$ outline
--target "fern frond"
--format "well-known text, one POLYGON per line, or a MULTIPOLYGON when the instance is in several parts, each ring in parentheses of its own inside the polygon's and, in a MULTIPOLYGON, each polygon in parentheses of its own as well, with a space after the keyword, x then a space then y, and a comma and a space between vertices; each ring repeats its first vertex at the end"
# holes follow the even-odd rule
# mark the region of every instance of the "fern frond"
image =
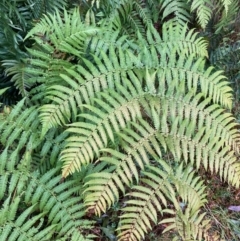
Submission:
MULTIPOLYGON (((202 207, 205 202, 204 187, 201 182, 198 181, 198 177, 194 178, 194 173, 189 169, 183 170, 181 165, 176 172, 176 174, 166 162, 162 160, 158 161, 159 166, 148 166, 148 171, 143 171, 143 177, 140 181, 144 184, 140 186, 133 186, 132 191, 129 195, 131 198, 125 202, 127 206, 122 209, 124 213, 121 217, 118 229, 120 231, 119 240, 142 240, 147 232, 152 229, 152 224, 157 224, 158 217, 158 213, 162 214, 168 210, 164 210, 169 202, 181 209, 177 199, 177 195, 180 195, 186 204, 192 208, 192 213, 191 214, 197 217, 200 207, 202 207), (180 189, 178 177, 180 178, 182 187, 180 189), (174 190, 175 184, 177 188, 177 194, 174 190), (193 195, 197 199, 192 199, 193 195)), ((197 219, 200 222, 202 218, 201 216, 197 219)), ((169 229, 174 227, 170 226, 169 229)), ((186 224, 188 224, 186 220, 186 224)))
POLYGON ((95 56, 94 61, 98 64, 98 68, 87 59, 83 59, 84 66, 86 67, 78 66, 74 69, 65 69, 68 75, 62 74, 60 75, 62 79, 66 84, 65 87, 58 85, 53 85, 48 88, 48 93, 47 98, 52 100, 54 104, 49 104, 43 105, 40 109, 40 115, 43 126, 42 136, 52 127, 59 125, 66 124, 71 117, 74 122, 81 106, 84 103, 89 104, 91 99, 96 95, 96 93, 108 88, 113 88, 116 80, 121 80, 125 77, 126 71, 134 78, 136 79, 135 74, 131 71, 134 67, 132 61, 125 62, 129 55, 123 53, 119 48, 119 52, 111 48, 111 58, 102 53, 102 60, 95 56), (115 59, 114 63, 110 60, 114 58, 115 59), (118 54, 120 58, 118 61, 118 54))
POLYGON ((194 57, 188 58, 188 62, 184 62, 185 56, 176 63, 171 61, 176 58, 173 55, 166 65, 164 61, 167 56, 162 56, 160 63, 156 63, 155 59, 152 59, 151 52, 147 52, 141 53, 141 58, 144 63, 143 65, 132 53, 129 52, 125 54, 119 50, 119 53, 111 49, 111 58, 110 58, 103 54, 104 58, 100 60, 99 58, 95 57, 95 61, 99 65, 97 70, 94 65, 87 60, 83 60, 87 68, 78 67, 76 70, 70 69, 65 69, 68 75, 60 75, 69 87, 65 86, 54 85, 50 87, 47 98, 52 99, 54 104, 47 104, 40 108, 43 127, 42 136, 52 127, 59 125, 66 124, 70 118, 76 119, 76 113, 78 113, 77 106, 81 106, 84 102, 89 104, 91 98, 95 96, 94 91, 100 91, 106 88, 114 88, 114 80, 122 80, 127 73, 131 73, 134 69, 142 71, 144 64, 157 68, 161 67, 166 70, 161 75, 165 75, 170 83, 173 76, 176 82, 175 76, 179 76, 180 79, 188 78, 188 86, 189 90, 195 89, 196 92, 199 81, 203 93, 207 96, 213 96, 213 101, 217 103, 219 102, 228 107, 231 107, 232 101, 231 89, 228 85, 228 81, 224 81, 224 76, 219 72, 212 74, 212 67, 203 73, 204 61, 199 61, 193 64, 194 57), (111 59, 115 60, 113 66, 111 59), (118 61, 117 54, 119 54, 120 58, 118 61), (128 59, 128 63, 124 61, 128 59))
POLYGON ((5 71, 7 75, 12 76, 11 81, 14 82, 14 86, 19 90, 19 92, 23 98, 26 97, 28 97, 28 92, 32 85, 29 81, 30 75, 27 73, 26 73, 24 68, 27 66, 23 63, 19 61, 15 60, 4 60, 2 66, 5 66, 5 71))
POLYGON ((146 45, 150 49, 155 46, 157 54, 162 54, 162 49, 167 47, 175 50, 180 54, 184 54, 188 55, 195 54, 199 57, 208 57, 207 48, 207 42, 201 38, 197 37, 197 33, 193 29, 189 30, 186 24, 183 26, 177 23, 172 21, 168 21, 168 22, 163 24, 162 29, 163 29, 161 37, 156 29, 151 25, 149 27, 147 31, 147 38, 139 34, 140 48, 144 48, 146 45))
POLYGON ((109 50, 114 49, 120 49, 123 51, 130 50, 128 49, 133 49, 133 51, 138 49, 138 46, 133 40, 129 39, 127 35, 122 35, 120 31, 112 31, 112 29, 107 29, 105 30, 100 32, 95 36, 92 37, 90 42, 88 43, 87 48, 89 57, 91 60, 91 54, 93 54, 101 58, 101 52, 107 53, 109 50))
MULTIPOLYGON (((200 214, 196 214, 196 213, 192 215, 190 214, 190 210, 188 207, 183 211, 180 209, 176 211, 176 213, 169 211, 170 216, 171 215, 175 214, 175 217, 166 219, 159 223, 164 223, 168 225, 170 225, 162 232, 165 233, 173 230, 178 232, 178 235, 176 235, 174 240, 178 240, 180 238, 183 240, 187 240, 200 241, 204 240, 209 241, 215 241, 220 240, 220 238, 217 234, 213 235, 210 231, 211 226, 210 224, 210 220, 206 220, 204 219, 205 215, 205 213, 200 214)), ((168 213, 168 211, 165 212, 168 213)))
POLYGON ((14 195, 20 194, 20 196, 13 197, 12 206, 11 204, 7 210, 5 206, 0 212, 4 212, 4 215, 0 221, 0 234, 1 240, 7 240, 11 241, 16 239, 21 240, 31 239, 40 240, 51 239, 55 234, 57 238, 69 238, 76 232, 82 231, 91 228, 92 222, 87 220, 83 219, 84 213, 84 207, 81 203, 82 198, 72 196, 78 190, 75 181, 68 181, 60 184, 61 176, 57 175, 60 169, 53 169, 41 176, 37 171, 31 173, 26 169, 24 165, 18 165, 18 170, 12 170, 10 174, 7 167, 4 174, 8 174, 11 178, 9 178, 9 198, 14 195), (20 201, 27 206, 24 212, 22 212, 17 218, 16 213, 20 212, 22 207, 18 206, 20 201), (21 185, 19 177, 19 172, 24 178, 24 185, 21 185), (24 193, 18 189, 22 186, 25 190, 24 193), (45 221, 47 221, 47 226, 45 221))
POLYGON ((226 11, 227 14, 228 12, 229 6, 231 6, 232 2, 232 0, 221 0, 222 3, 226 11))
POLYGON ((118 133, 121 138, 122 146, 124 147, 126 154, 110 149, 102 149, 103 155, 98 159, 102 162, 108 163, 113 169, 96 173, 92 173, 86 177, 85 187, 86 186, 84 193, 86 193, 85 202, 88 209, 93 211, 99 215, 113 205, 114 202, 118 201, 120 193, 119 192, 125 193, 126 187, 130 187, 133 183, 135 179, 138 183, 139 177, 139 170, 144 170, 145 166, 150 163, 148 153, 155 157, 161 156, 161 151, 158 145, 159 139, 164 146, 164 141, 160 134, 159 136, 156 130, 151 127, 148 123, 141 119, 139 119, 140 125, 133 123, 132 124, 136 131, 129 128, 124 129, 122 133, 118 133), (98 181, 100 177, 102 181, 98 181))
POLYGON ((182 53, 177 60, 177 48, 175 49, 166 47, 162 49, 158 60, 157 53, 154 47, 147 49, 146 47, 139 53, 139 57, 143 66, 152 69, 158 69, 160 74, 159 75, 159 79, 163 78, 163 81, 165 77, 167 83, 175 81, 176 85, 179 85, 179 80, 187 79, 187 87, 189 91, 194 91, 197 93, 199 87, 201 88, 201 92, 204 93, 204 97, 212 96, 214 103, 218 103, 227 108, 231 108, 232 104, 232 97, 231 88, 225 76, 222 75, 222 71, 213 71, 214 67, 210 67, 205 71, 205 60, 200 58, 195 61, 195 55, 186 56, 182 53))
POLYGON ((176 20, 179 24, 183 25, 188 22, 190 21, 189 7, 185 0, 162 0, 160 1, 161 5, 162 17, 162 21, 168 18, 172 15, 175 15, 175 18, 172 19, 176 20))
POLYGON ((7 205, 8 210, 4 209, 4 211, 8 213, 2 213, 3 210, 0 211, 2 217, 6 218, 3 223, 0 220, 0 236, 1 240, 5 241, 10 240, 8 241, 21 240, 30 240, 34 237, 35 240, 43 241, 52 237, 55 228, 55 224, 49 226, 45 228, 42 227, 44 218, 46 214, 45 212, 33 216, 33 214, 36 209, 35 205, 30 206, 25 210, 17 217, 16 212, 19 207, 20 197, 18 196, 14 198, 11 204, 7 205), (34 227, 37 222, 39 224, 34 227))
POLYGON ((29 54, 32 58, 26 59, 27 66, 23 70, 26 75, 28 75, 28 79, 27 82, 34 86, 29 92, 29 96, 33 102, 37 102, 38 105, 45 98, 46 94, 46 90, 48 86, 53 84, 63 82, 59 76, 59 71, 63 74, 65 73, 64 68, 71 68, 72 64, 69 61, 65 60, 63 56, 61 58, 55 54, 53 46, 37 38, 41 47, 40 49, 28 49, 29 54))
MULTIPOLYGON (((175 76, 179 76, 180 79, 187 78, 187 86, 189 91, 194 91, 196 94, 197 90, 198 84, 200 85, 201 91, 204 95, 205 99, 206 97, 211 96, 214 103, 223 105, 222 106, 230 109, 232 106, 232 96, 231 89, 229 85, 228 81, 226 81, 226 77, 222 75, 222 71, 213 72, 213 67, 209 67, 207 70, 203 71, 204 65, 205 64, 203 59, 198 59, 198 61, 193 64, 193 56, 189 56, 185 63, 183 59, 179 59, 175 66, 171 65, 171 59, 169 65, 163 64, 167 67, 163 73, 167 78, 169 82, 174 78, 176 82, 175 76)), ((165 66, 160 66, 163 67, 165 66)))
POLYGON ((54 15, 48 15, 37 24, 27 35, 25 39, 33 36, 37 34, 41 34, 42 36, 46 36, 57 49, 57 50, 81 57, 81 53, 83 49, 84 43, 87 37, 95 35, 99 31, 98 28, 90 26, 85 26, 82 22, 79 13, 78 9, 75 9, 72 13, 68 13, 65 9, 63 18, 57 10, 54 15))
MULTIPOLYGON (((167 92, 163 97, 159 96, 161 100, 162 106, 158 113, 156 109, 152 114, 153 109, 148 110, 149 115, 153 116, 154 121, 159 128, 160 133, 164 138, 168 149, 174 156, 176 160, 179 160, 183 157, 186 162, 191 161, 192 164, 199 168, 201 164, 212 172, 216 171, 219 173, 220 177, 237 186, 239 185, 239 165, 235 156, 239 151, 239 136, 233 116, 228 113, 222 113, 225 111, 216 105, 211 105, 206 108, 205 106, 209 104, 210 99, 206 99, 203 101, 198 102, 202 95, 200 94, 196 96, 192 99, 194 93, 190 93, 184 98, 180 95, 173 92, 167 92), (166 98, 170 100, 165 102, 166 98), (188 148, 191 147, 195 146, 195 148, 188 148)), ((159 103, 159 98, 154 98, 151 105, 159 103)), ((178 92, 180 89, 178 86, 178 92)))
POLYGON ((210 0, 193 0, 191 4, 191 12, 196 11, 198 20, 199 23, 202 28, 205 28, 209 21, 212 15, 212 4, 210 0))
POLYGON ((91 222, 83 219, 84 213, 85 215, 83 204, 81 204, 82 197, 73 197, 72 195, 77 192, 78 188, 74 183, 76 181, 67 181, 60 184, 61 176, 57 175, 58 169, 53 169, 48 172, 41 177, 37 172, 32 174, 25 193, 25 201, 28 205, 30 203, 33 205, 39 205, 39 211, 48 213, 48 223, 55 224, 62 224, 56 226, 55 232, 57 232, 59 237, 69 236, 72 232, 82 230, 87 227, 91 227, 91 222))
POLYGON ((28 178, 26 168, 28 163, 25 162, 25 169, 20 170, 16 170, 16 166, 19 165, 20 159, 18 154, 16 151, 12 152, 7 149, 9 148, 5 148, 3 152, 2 152, 0 156, 1 160, 0 165, 0 196, 0 200, 1 200, 8 197, 6 196, 11 196, 12 193, 15 193, 16 195, 20 195, 26 185, 28 178))
POLYGON ((32 9, 34 16, 35 19, 39 19, 43 14, 52 13, 57 9, 59 10, 63 10, 67 5, 67 1, 65 0, 50 0, 46 2, 43 0, 38 0, 36 1, 30 0, 30 5, 32 9))
POLYGON ((69 124, 68 127, 67 132, 75 134, 66 140, 66 145, 61 154, 60 160, 64 162, 62 174, 65 177, 77 170, 80 170, 83 164, 87 164, 92 161, 95 155, 98 155, 99 150, 107 146, 108 140, 109 139, 114 142, 114 131, 118 132, 120 129, 125 127, 127 122, 141 116, 140 108, 138 100, 144 92, 137 90, 132 95, 127 91, 119 86, 119 90, 121 90, 121 95, 116 92, 110 90, 107 92, 100 93, 101 99, 94 99, 98 106, 82 105, 89 111, 79 115, 80 118, 84 118, 86 121, 69 124))
POLYGON ((132 1, 120 0, 122 1, 114 2, 110 8, 108 4, 108 11, 104 11, 106 17, 101 21, 101 25, 103 26, 107 26, 111 25, 111 27, 115 30, 119 31, 119 30, 125 35, 131 36, 135 36, 135 33, 140 31, 143 35, 145 31, 145 27, 152 22, 152 20, 153 16, 151 14, 145 6, 145 1, 132 1))
POLYGON ((134 7, 136 12, 139 16, 144 24, 147 26, 152 23, 152 15, 151 17, 152 13, 149 10, 149 9, 145 7, 145 3, 146 4, 144 0, 139 0, 141 1, 134 1, 133 6, 134 7))
POLYGON ((233 0, 225 0, 226 5, 223 7, 225 8, 223 12, 222 10, 221 18, 217 24, 215 26, 215 34, 221 34, 221 32, 226 32, 226 30, 230 32, 231 31, 233 27, 231 27, 239 22, 238 18, 237 18, 239 10, 239 3, 237 0, 231 1, 233 0))
POLYGON ((11 111, 10 114, 6 118, 1 124, 0 127, 1 137, 1 141, 4 145, 9 146, 13 145, 14 143, 18 145, 15 146, 19 151, 25 146, 29 147, 33 149, 40 143, 39 136, 39 132, 38 128, 40 123, 37 117, 38 113, 36 106, 31 106, 33 107, 27 108, 24 104, 26 99, 22 99, 11 111))
POLYGON ((49 163, 53 166, 55 166, 62 149, 64 148, 67 137, 69 136, 67 132, 62 132, 58 131, 55 129, 51 129, 45 136, 43 140, 43 144, 41 146, 41 150, 39 151, 41 159, 41 163, 43 164, 45 162, 49 163))

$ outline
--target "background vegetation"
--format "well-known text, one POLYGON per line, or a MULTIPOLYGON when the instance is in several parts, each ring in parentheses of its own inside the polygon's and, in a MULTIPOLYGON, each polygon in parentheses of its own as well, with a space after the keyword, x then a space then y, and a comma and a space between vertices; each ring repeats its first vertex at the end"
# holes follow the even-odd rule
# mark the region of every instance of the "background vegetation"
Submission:
POLYGON ((0 1, 0 100, 1 104, 0 125, 1 141, 0 166, 0 240, 62 240, 78 241, 83 240, 211 240, 240 240, 240 218, 238 213, 240 174, 239 149, 239 41, 240 8, 238 0, 94 0, 90 1, 40 0, 0 1))

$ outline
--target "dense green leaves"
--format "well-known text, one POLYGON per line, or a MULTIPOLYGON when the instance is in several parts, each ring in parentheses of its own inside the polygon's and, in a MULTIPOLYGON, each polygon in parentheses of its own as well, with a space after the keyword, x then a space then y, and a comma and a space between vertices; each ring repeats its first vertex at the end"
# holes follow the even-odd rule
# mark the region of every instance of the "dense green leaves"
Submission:
POLYGON ((206 0, 198 1, 147 0, 115 1, 101 0, 88 3, 84 0, 84 8, 65 9, 66 1, 35 2, 24 9, 21 4, 6 3, 0 13, 6 17, 6 6, 10 5, 13 13, 20 14, 18 19, 25 33, 12 31, 17 27, 8 25, 8 20, 4 18, 7 30, 0 23, 0 35, 6 35, 0 42, 0 53, 6 54, 9 45, 20 43, 19 39, 26 41, 28 48, 12 48, 18 59, 4 59, 1 66, 13 83, 4 82, 0 90, 0 95, 6 94, 13 86, 19 90, 21 99, 11 106, 4 106, 0 114, 1 151, 0 156, 0 240, 43 240, 72 241, 100 239, 99 229, 93 221, 98 215, 97 224, 112 239, 131 241, 143 240, 156 224, 165 228, 161 234, 168 233, 173 234, 173 240, 220 240, 220 236, 212 232, 210 219, 204 211, 207 198, 205 177, 200 173, 207 172, 238 188, 240 184, 239 143, 240 137, 236 120, 230 111, 233 107, 233 93, 225 74, 234 79, 238 77, 238 56, 235 65, 231 65, 231 53, 238 50, 238 43, 214 45, 204 30, 210 27, 215 6, 222 14, 218 24, 214 25, 214 34, 218 35, 237 15, 237 10, 227 14, 238 5, 236 1, 222 1, 216 5, 215 1, 206 0), (111 230, 100 221, 109 216, 116 218, 111 230), (30 32, 25 24, 30 21, 24 12, 29 13, 29 18, 38 18, 30 32), (201 28, 202 38, 196 29, 201 28))

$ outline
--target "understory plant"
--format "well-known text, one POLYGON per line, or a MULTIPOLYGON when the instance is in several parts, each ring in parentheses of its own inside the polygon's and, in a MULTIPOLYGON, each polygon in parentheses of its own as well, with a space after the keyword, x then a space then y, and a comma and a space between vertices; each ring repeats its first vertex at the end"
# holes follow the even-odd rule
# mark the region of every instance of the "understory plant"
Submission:
MULTIPOLYGON (((240 180, 239 145, 240 138, 237 121, 231 112, 233 105, 233 89, 219 64, 213 67, 214 59, 207 30, 214 10, 227 14, 236 1, 203 1, 124 0, 118 1, 98 0, 89 2, 84 0, 84 8, 72 1, 75 8, 60 10, 44 15, 27 34, 24 40, 32 44, 26 48, 27 56, 21 60, 23 65, 14 64, 6 71, 15 83, 22 83, 19 87, 21 98, 16 104, 4 106, 0 116, 1 149, 0 160, 0 240, 54 240, 58 241, 115 240, 133 241, 148 239, 154 226, 163 227, 158 238, 169 236, 172 241, 182 240, 215 241, 226 239, 212 227, 212 216, 207 213, 205 207, 209 200, 207 178, 200 174, 216 175, 229 186, 239 188, 240 180), (108 224, 103 224, 108 218, 108 224)), ((216 31, 226 27, 222 22, 216 31)), ((5 60, 5 66, 10 64, 5 60)))

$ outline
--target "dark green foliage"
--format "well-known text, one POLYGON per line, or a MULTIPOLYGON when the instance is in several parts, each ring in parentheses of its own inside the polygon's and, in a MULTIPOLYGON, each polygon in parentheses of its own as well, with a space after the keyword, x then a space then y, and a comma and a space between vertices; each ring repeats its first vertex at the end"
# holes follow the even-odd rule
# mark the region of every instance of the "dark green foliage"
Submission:
POLYGON ((23 41, 27 33, 42 16, 47 13, 53 13, 56 9, 61 10, 68 5, 65 0, 27 0, 29 1, 22 0, 14 1, 2 0, 0 4, 0 62, 0 89, 7 87, 10 87, 6 93, 1 97, 0 101, 7 105, 13 103, 14 103, 22 97, 28 97, 28 91, 31 85, 27 80, 29 76, 24 76, 24 71, 20 72, 19 70, 23 69, 26 65, 23 59, 27 57, 26 47, 31 46, 31 41, 23 41), (21 75, 18 78, 17 75, 21 75))

